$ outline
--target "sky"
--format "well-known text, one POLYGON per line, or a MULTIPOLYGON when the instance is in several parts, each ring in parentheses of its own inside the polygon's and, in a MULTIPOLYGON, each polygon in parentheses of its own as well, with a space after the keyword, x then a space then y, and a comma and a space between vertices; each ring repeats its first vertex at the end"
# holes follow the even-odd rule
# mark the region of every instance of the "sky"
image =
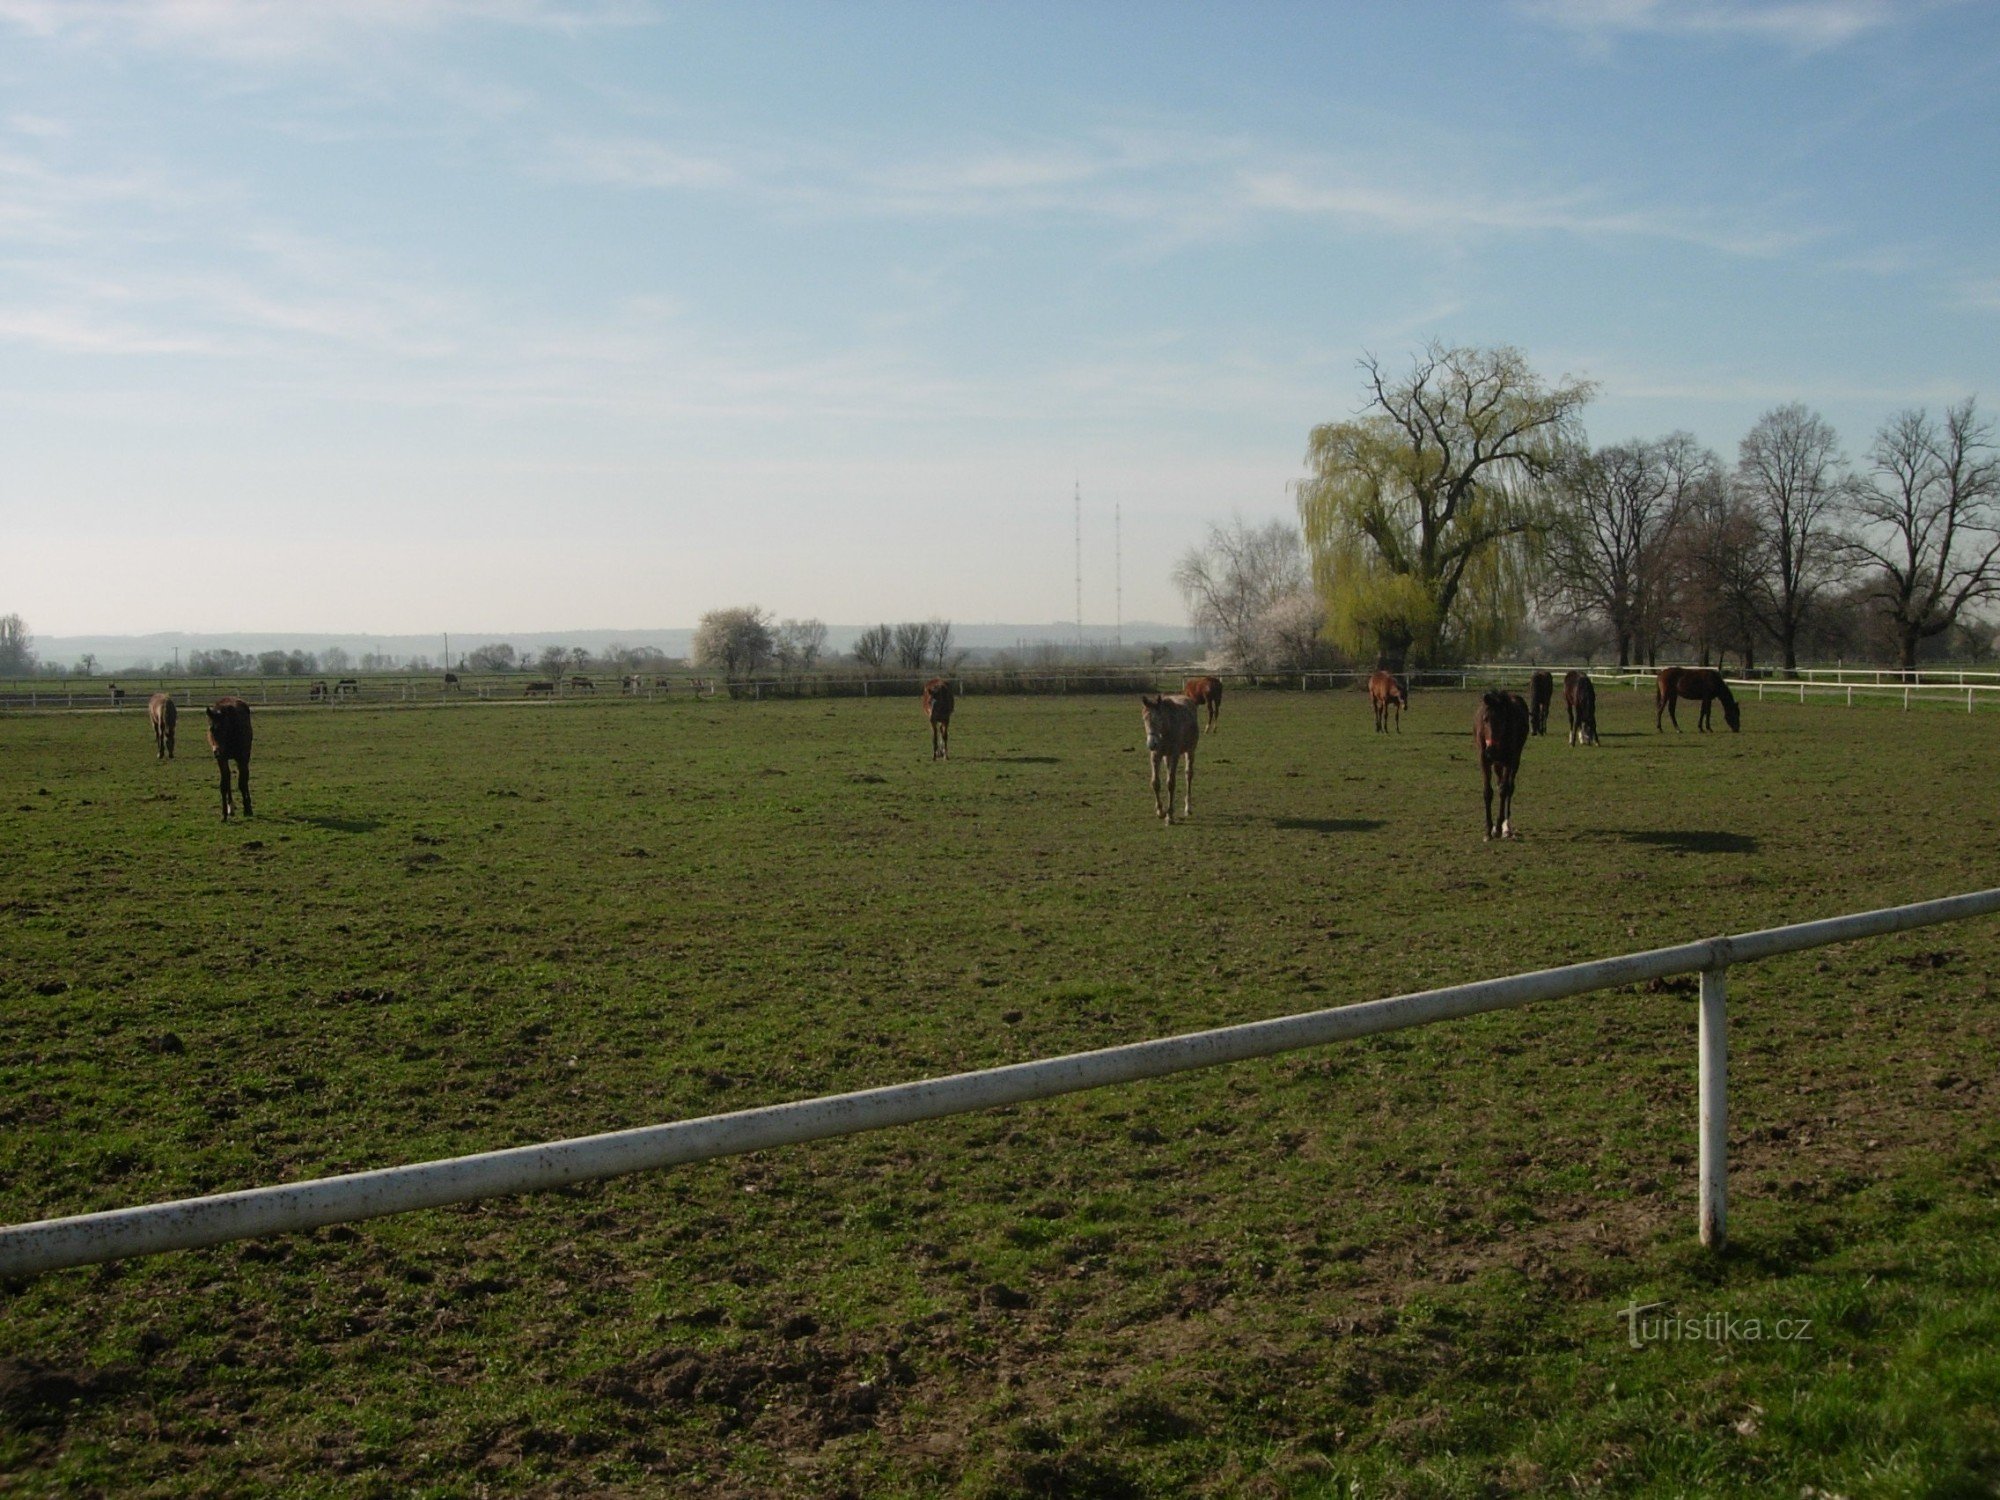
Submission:
POLYGON ((1186 619, 1170 571, 1212 524, 1292 518, 1310 429, 1360 411, 1364 356, 1398 370, 1426 343, 1517 347, 1541 376, 1597 382, 1585 425, 1596 444, 1689 431, 1728 460, 1761 413, 1796 400, 1823 414, 1855 457, 1897 411, 2000 396, 2000 6, 1981 0, 1516 0, 1512 3, 697 3, 644 0, 0 0, 0 605, 42 636, 161 630, 451 632, 677 627, 725 605, 828 620, 1067 621, 1097 622, 1186 619))

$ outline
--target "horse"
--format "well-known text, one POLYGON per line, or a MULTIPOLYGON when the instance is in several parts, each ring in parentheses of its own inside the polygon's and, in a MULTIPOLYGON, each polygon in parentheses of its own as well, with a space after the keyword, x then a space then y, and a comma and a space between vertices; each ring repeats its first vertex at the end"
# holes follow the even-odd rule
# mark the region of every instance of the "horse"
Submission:
POLYGON ((327 701, 331 696, 329 686, 324 680, 314 682, 310 687, 308 695, 310 701, 327 701))
POLYGON ((1186 764, 1186 785, 1183 795, 1183 818, 1191 816, 1191 799, 1195 753, 1201 729, 1201 718, 1196 705, 1187 696, 1141 695, 1142 719, 1151 768, 1150 782, 1155 800, 1156 814, 1169 826, 1173 821, 1172 809, 1176 775, 1183 758, 1186 764), (1166 768, 1166 798, 1163 806, 1159 795, 1162 765, 1166 768))
POLYGON ((1520 759, 1529 733, 1529 711, 1520 695, 1490 690, 1483 695, 1475 716, 1475 743, 1484 785, 1486 839, 1514 837, 1511 825, 1511 808, 1520 759), (1495 779, 1499 784, 1499 819, 1495 822, 1495 779))
POLYGON ((1215 727, 1222 702, 1224 683, 1216 676, 1202 676, 1186 679, 1184 683, 1183 695, 1191 704, 1207 706, 1207 728, 1211 730, 1215 727))
POLYGON ((1711 713, 1713 701, 1720 698, 1726 723, 1732 732, 1740 732, 1740 709, 1721 672, 1712 668, 1668 667, 1660 670, 1657 680, 1656 703, 1656 732, 1660 731, 1663 711, 1679 730, 1676 708, 1677 700, 1683 698, 1697 701, 1700 705, 1697 723, 1698 730, 1705 732, 1711 729, 1711 713))
POLYGON ((334 688, 334 697, 358 698, 360 688, 357 679, 339 679, 334 688))
POLYGON ((552 681, 533 681, 525 685, 525 696, 529 697, 540 696, 553 696, 557 691, 557 684, 552 681))
POLYGON ((160 692, 151 695, 148 706, 149 718, 156 740, 156 760, 174 759, 177 718, 177 706, 171 694, 160 692))
POLYGON ((572 676, 569 680, 570 689, 574 692, 595 692, 594 682, 590 678, 583 676, 572 676))
POLYGON ((114 683, 109 685, 108 692, 113 707, 121 706, 126 695, 126 691, 114 683))
POLYGON ((1569 744, 1575 746, 1580 744, 1600 745, 1595 716, 1596 697, 1594 685, 1587 673, 1573 670, 1565 673, 1564 698, 1570 727, 1569 744))
POLYGON ((1375 719, 1375 727, 1378 732, 1386 732, 1388 710, 1393 705, 1396 709, 1396 732, 1400 733, 1400 715, 1408 706, 1407 688, 1402 679, 1385 669, 1377 669, 1369 678, 1368 686, 1375 719))
POLYGON ((462 692, 462 685, 457 674, 452 672, 446 672, 443 677, 443 688, 459 688, 462 692))
POLYGON ((1536 670, 1531 674, 1530 693, 1530 731, 1533 736, 1545 736, 1553 697, 1553 678, 1551 672, 1544 670, 1536 670))
POLYGON ((955 691, 947 679, 935 678, 926 682, 922 688, 921 703, 932 733, 933 759, 948 759, 949 725, 955 705, 955 691))
POLYGON ((219 771, 223 820, 227 821, 234 813, 229 765, 233 760, 237 768, 237 784, 243 817, 252 817, 249 772, 252 738, 250 705, 239 697, 225 696, 206 709, 208 721, 208 741, 219 771))

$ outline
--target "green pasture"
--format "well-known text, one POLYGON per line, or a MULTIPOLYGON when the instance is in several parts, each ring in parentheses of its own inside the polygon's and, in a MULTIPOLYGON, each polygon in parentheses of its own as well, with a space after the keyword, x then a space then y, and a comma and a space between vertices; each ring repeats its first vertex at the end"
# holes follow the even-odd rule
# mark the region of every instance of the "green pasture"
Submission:
MULTIPOLYGON (((1695 1246, 1694 981, 1589 996, 1221 1070, 614 1182, 0 1284, 0 1495, 1465 1496, 1580 1489, 1619 1494, 1991 1496, 2000 1476, 2000 925, 1987 919, 1732 970, 1732 1245, 1718 1256, 1695 1246)), ((1743 734, 1654 733, 1650 697, 1607 690, 1597 750, 1538 738, 1524 757, 1513 843, 1483 843, 1470 695, 1419 692, 1399 734, 1376 735, 1361 694, 1234 691, 1200 753, 1191 822, 1154 819, 1133 698, 968 696, 941 765, 912 700, 635 700, 259 711, 250 820, 225 825, 197 714, 184 714, 180 760, 156 765, 142 709, 0 716, 0 1221, 15 1222, 554 1139, 1075 1051, 2000 884, 2000 716, 1747 701, 1743 734)))

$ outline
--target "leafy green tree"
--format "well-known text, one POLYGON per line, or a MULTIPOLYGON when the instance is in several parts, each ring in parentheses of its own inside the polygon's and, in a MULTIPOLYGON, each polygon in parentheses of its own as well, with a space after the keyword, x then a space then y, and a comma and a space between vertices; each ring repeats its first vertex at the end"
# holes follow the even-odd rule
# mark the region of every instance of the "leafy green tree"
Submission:
POLYGON ((1327 608, 1327 629, 1342 648, 1396 665, 1433 663, 1458 653, 1491 649, 1510 638, 1526 613, 1528 575, 1545 524, 1547 485, 1564 456, 1582 441, 1580 413, 1595 389, 1584 380, 1545 384, 1516 349, 1448 347, 1434 341, 1413 359, 1408 376, 1392 380, 1373 356, 1363 358, 1370 398, 1357 418, 1314 428, 1307 453, 1310 475, 1295 486, 1316 585, 1327 608))

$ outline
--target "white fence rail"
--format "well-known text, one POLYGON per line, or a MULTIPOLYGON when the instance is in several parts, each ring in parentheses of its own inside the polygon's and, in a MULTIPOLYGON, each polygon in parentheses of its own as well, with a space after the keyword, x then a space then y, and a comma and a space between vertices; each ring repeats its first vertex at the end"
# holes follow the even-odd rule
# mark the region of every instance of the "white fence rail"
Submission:
POLYGON ((0 1277, 23 1275, 520 1193, 851 1134, 1110 1086, 1690 972, 1701 975, 1698 1032, 1699 1235, 1703 1245, 1720 1246, 1726 1235, 1726 970, 1732 965, 1810 948, 2000 912, 2000 888, 1711 940, 1097 1051, 685 1121, 399 1167, 0 1228, 0 1277))

